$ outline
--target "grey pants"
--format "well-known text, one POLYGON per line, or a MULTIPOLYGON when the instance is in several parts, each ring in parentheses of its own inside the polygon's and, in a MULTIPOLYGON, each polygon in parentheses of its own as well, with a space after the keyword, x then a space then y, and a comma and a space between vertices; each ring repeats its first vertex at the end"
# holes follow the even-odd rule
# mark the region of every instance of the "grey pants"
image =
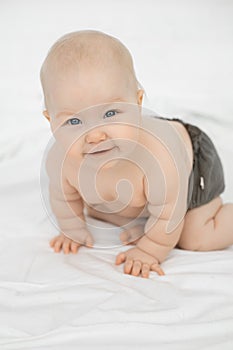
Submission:
POLYGON ((181 122, 184 126, 188 132, 191 139, 193 151, 193 168, 189 180, 188 205, 188 210, 198 207, 205 204, 209 202, 220 195, 224 191, 225 187, 224 176, 222 164, 216 149, 213 143, 208 136, 204 132, 194 125, 188 124, 179 119, 171 119, 181 122))

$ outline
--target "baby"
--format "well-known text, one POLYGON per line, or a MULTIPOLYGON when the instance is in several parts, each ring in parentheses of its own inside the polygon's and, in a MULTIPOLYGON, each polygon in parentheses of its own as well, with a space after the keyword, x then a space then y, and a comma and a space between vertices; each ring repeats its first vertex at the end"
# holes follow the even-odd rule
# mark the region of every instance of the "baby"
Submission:
POLYGON ((49 178, 50 204, 60 229, 60 234, 51 240, 50 244, 55 252, 76 253, 81 245, 92 247, 94 241, 85 221, 85 210, 89 216, 118 225, 124 229, 120 238, 124 244, 135 244, 127 250, 118 254, 115 261, 117 265, 124 263, 124 273, 148 278, 151 271, 164 275, 161 264, 174 247, 190 250, 203 251, 222 249, 233 244, 233 204, 223 204, 220 195, 224 190, 224 177, 221 163, 215 148, 208 136, 197 127, 176 119, 168 120, 151 114, 142 108, 142 101, 144 92, 136 78, 131 55, 125 46, 115 38, 97 31, 88 30, 67 34, 57 41, 50 50, 41 68, 41 79, 44 95, 45 105, 44 116, 49 120, 55 141, 47 156, 46 167, 49 178))

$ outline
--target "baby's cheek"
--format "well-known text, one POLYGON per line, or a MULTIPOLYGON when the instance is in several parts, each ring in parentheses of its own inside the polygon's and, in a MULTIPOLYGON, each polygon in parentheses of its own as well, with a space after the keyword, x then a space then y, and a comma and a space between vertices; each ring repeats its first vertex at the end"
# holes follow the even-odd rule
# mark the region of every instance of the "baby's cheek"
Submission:
POLYGON ((71 158, 80 159, 81 157, 81 147, 80 143, 76 142, 72 143, 74 144, 66 144, 66 151, 67 157, 71 158))
POLYGON ((54 135, 54 136, 56 140, 59 144, 65 151, 65 152, 68 156, 72 156, 80 154, 80 150, 82 149, 81 145, 82 143, 81 138, 76 135, 58 130, 54 135))
POLYGON ((116 128, 110 131, 113 131, 109 133, 111 138, 114 140, 115 138, 115 143, 119 148, 122 152, 126 151, 126 153, 130 153, 138 142, 139 140, 139 129, 135 127, 124 124, 125 125, 119 125, 114 127, 116 128))
POLYGON ((138 126, 136 125, 128 125, 127 123, 123 123, 123 122, 119 124, 114 124, 109 126, 108 131, 109 134, 112 138, 117 137, 117 138, 120 137, 132 139, 134 139, 136 134, 137 136, 138 134, 138 126))

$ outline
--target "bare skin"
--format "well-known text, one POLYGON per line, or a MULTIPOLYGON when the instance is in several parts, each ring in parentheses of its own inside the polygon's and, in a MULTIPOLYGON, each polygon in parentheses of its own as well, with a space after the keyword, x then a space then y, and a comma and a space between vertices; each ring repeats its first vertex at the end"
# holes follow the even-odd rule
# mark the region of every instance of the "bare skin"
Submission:
MULTIPOLYGON (((78 69, 70 64, 65 72, 63 61, 62 71, 54 72, 54 56, 46 64, 44 83, 47 105, 43 115, 51 122, 51 127, 56 139, 56 144, 48 155, 47 170, 50 180, 50 193, 51 205, 62 232, 49 242, 55 252, 77 253, 81 245, 92 247, 93 239, 90 232, 86 229, 83 211, 85 206, 92 217, 121 226, 140 215, 147 219, 145 226, 140 225, 124 231, 121 236, 123 244, 135 244, 128 250, 118 254, 115 261, 116 265, 124 264, 124 273, 148 278, 151 271, 164 275, 161 265, 174 247, 191 250, 204 251, 222 249, 233 244, 233 227, 231 223, 233 204, 222 204, 221 198, 216 198, 203 206, 187 211, 188 180, 192 168, 193 158, 191 142, 186 130, 179 122, 167 122, 151 118, 143 118, 139 113, 144 91, 135 87, 132 77, 126 76, 130 70, 124 70, 127 61, 119 65, 120 57, 114 62, 112 57, 106 57, 111 50, 111 43, 102 42, 104 55, 95 65, 94 59, 88 63, 82 61, 78 69), (104 155, 108 161, 98 168, 100 156, 104 155), (89 129, 81 132, 86 125, 90 125, 89 129), (132 185, 133 190, 131 194, 128 182, 132 185), (121 159, 115 160, 116 154, 121 159), (89 110, 93 105, 98 107, 89 110), (98 62, 104 62, 102 67, 98 62), (123 178, 125 183, 119 183, 123 178)), ((91 41, 91 45, 95 45, 95 41, 91 41)))
MULTIPOLYGON (((231 220, 230 218, 233 211, 233 204, 227 204, 223 205, 220 196, 206 205, 190 210, 186 215, 184 222, 184 226, 177 244, 177 247, 185 250, 198 251, 210 251, 223 249, 233 244, 233 236, 231 230, 231 220)), ((125 262, 124 269, 124 273, 148 278, 150 271, 154 271, 161 275, 165 274, 158 262, 151 261, 150 265, 142 262, 142 259, 136 256, 131 257, 130 250, 125 253, 120 253, 116 259, 116 264, 118 265, 125 262)), ((66 237, 62 233, 50 240, 50 245, 56 253, 60 252, 62 249, 65 254, 73 253, 76 254, 82 245, 66 237)), ((121 237, 123 244, 136 245, 142 235, 145 227, 141 225, 122 233, 121 237)), ((119 222, 119 216, 114 220, 110 221, 113 223, 119 222)))
MULTIPOLYGON (((233 237, 230 218, 233 210, 233 204, 227 204, 223 205, 220 198, 216 198, 206 205, 188 211, 185 216, 182 229, 178 236, 176 244, 173 241, 174 246, 188 250, 205 251, 225 248, 233 243, 233 237)), ((124 273, 148 278, 150 271, 154 271, 161 275, 165 274, 160 265, 160 261, 153 255, 149 254, 138 247, 137 244, 145 233, 143 225, 139 225, 121 233, 121 237, 123 244, 132 244, 137 246, 117 255, 116 260, 117 265, 124 263, 124 273)), ((110 222, 116 225, 124 225, 133 217, 137 217, 141 209, 145 204, 145 198, 142 191, 139 193, 135 193, 135 197, 137 206, 134 206, 134 197, 131 201, 132 205, 128 207, 118 215, 102 213, 88 206, 88 214, 95 218, 110 222)), ((76 253, 82 245, 65 236, 62 233, 51 240, 50 244, 53 248, 55 252, 60 252, 62 249, 65 254, 76 253)), ((110 182, 109 177, 106 183, 106 176, 103 182, 108 194, 109 192, 108 186, 114 188, 115 185, 110 182)), ((126 171, 128 175, 134 173, 134 177, 130 180, 135 182, 135 171, 126 171)), ((136 182, 141 182, 139 172, 136 182)), ((73 182, 72 175, 69 183, 73 182)), ((169 246, 169 251, 173 248, 169 246)))

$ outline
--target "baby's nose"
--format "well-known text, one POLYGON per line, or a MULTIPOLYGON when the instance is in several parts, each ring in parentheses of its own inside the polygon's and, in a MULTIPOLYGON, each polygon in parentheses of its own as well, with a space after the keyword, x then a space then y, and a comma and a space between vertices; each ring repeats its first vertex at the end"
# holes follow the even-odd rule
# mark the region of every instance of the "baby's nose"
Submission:
POLYGON ((85 137, 85 141, 88 143, 98 143, 107 139, 107 136, 105 132, 99 128, 95 128, 95 129, 89 131, 85 137))

